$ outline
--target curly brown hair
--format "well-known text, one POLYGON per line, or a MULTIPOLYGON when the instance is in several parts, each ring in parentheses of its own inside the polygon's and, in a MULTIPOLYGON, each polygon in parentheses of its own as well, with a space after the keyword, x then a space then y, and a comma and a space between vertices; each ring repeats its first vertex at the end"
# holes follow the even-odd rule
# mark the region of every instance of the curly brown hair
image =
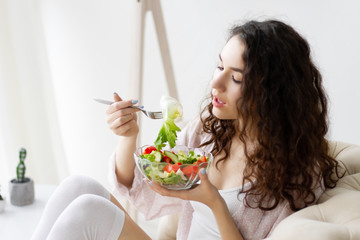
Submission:
POLYGON ((245 64, 245 68, 243 73, 242 94, 237 103, 238 112, 242 125, 238 126, 238 120, 224 120, 216 118, 212 112, 213 106, 210 102, 202 111, 203 130, 211 135, 211 139, 201 145, 203 146, 215 143, 212 152, 215 157, 223 151, 224 155, 217 163, 226 160, 229 156, 233 136, 238 132, 241 141, 245 146, 246 165, 243 174, 243 186, 247 181, 251 182, 251 187, 246 190, 242 189, 240 193, 245 193, 245 201, 251 207, 257 207, 263 210, 273 210, 281 201, 287 201, 293 211, 308 206, 316 200, 314 186, 324 180, 325 187, 334 188, 339 177, 338 162, 328 155, 328 143, 325 138, 328 130, 327 107, 327 97, 322 85, 322 76, 311 59, 309 43, 290 26, 277 20, 269 20, 264 22, 251 21, 231 29, 229 39, 236 36, 244 43, 245 49, 242 57, 245 64), (246 129, 255 129, 256 147, 250 151, 247 145, 248 134, 246 129), (250 196, 256 197, 256 206, 252 206, 248 200, 250 196), (301 201, 301 205, 295 204, 301 201))

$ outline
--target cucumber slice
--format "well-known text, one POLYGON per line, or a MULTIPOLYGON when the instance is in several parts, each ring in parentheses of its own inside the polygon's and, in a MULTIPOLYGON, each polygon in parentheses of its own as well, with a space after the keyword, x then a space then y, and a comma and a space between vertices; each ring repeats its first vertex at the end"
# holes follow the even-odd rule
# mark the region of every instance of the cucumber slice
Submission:
POLYGON ((141 156, 151 161, 152 162, 160 162, 162 160, 162 156, 161 152, 157 151, 153 151, 149 154, 145 154, 141 156))
POLYGON ((179 150, 177 154, 178 158, 179 161, 186 160, 187 159, 187 155, 181 150, 179 150))
POLYGON ((150 154, 153 154, 155 157, 155 159, 153 159, 157 162, 160 162, 162 159, 162 154, 158 151, 154 151, 150 154))
POLYGON ((152 154, 143 154, 145 155, 141 155, 141 157, 147 159, 152 162, 155 160, 155 156, 152 154))
POLYGON ((177 163, 179 161, 177 156, 173 153, 169 151, 165 150, 164 153, 164 154, 168 157, 175 163, 177 163))

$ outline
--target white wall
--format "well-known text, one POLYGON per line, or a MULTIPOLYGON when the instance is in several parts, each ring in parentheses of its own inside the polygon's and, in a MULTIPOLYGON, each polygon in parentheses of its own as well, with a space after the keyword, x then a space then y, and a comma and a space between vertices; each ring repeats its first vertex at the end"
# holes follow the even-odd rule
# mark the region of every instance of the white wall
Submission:
POLYGON ((52 97, 52 83, 48 69, 48 64, 42 29, 37 6, 33 1, 22 0, 16 1, 8 1, 0 0, 0 7, 0 134, 1 151, 0 158, 0 184, 4 184, 16 176, 16 166, 19 160, 18 155, 19 147, 25 147, 28 151, 27 157, 25 161, 27 168, 26 175, 34 177, 37 182, 57 183, 61 177, 65 176, 67 172, 61 138, 58 131, 55 104, 52 97))
MULTIPOLYGON (((358 69, 360 52, 360 3, 354 0, 332 1, 243 0, 161 0, 180 100, 184 108, 184 119, 191 119, 198 113, 200 102, 208 91, 208 85, 217 62, 217 57, 225 41, 228 29, 235 23, 247 19, 273 17, 283 20, 291 24, 308 39, 312 47, 314 59, 323 73, 325 85, 331 101, 331 139, 340 140, 360 144, 360 113, 358 106, 360 102, 358 69)), ((52 83, 56 102, 56 112, 60 126, 62 142, 68 167, 68 173, 82 173, 92 176, 106 184, 107 160, 116 145, 116 137, 108 129, 105 118, 106 106, 93 102, 92 97, 111 99, 114 90, 126 98, 132 98, 128 95, 129 85, 129 67, 132 21, 133 0, 121 1, 109 0, 105 1, 85 0, 36 0, 42 25, 45 46, 50 71, 48 80, 52 83)), ((165 81, 152 19, 148 15, 146 33, 144 77, 144 96, 142 104, 150 110, 159 109, 160 94, 166 93, 165 81)), ((142 143, 153 143, 162 122, 143 119, 142 136, 142 143)))

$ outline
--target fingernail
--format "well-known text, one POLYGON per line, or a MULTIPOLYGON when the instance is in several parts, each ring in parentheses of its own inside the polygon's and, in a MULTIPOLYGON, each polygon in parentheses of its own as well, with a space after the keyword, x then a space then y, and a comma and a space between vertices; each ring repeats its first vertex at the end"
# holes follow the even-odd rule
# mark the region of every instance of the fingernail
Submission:
POLYGON ((112 94, 117 95, 119 95, 115 92, 112 94))
POLYGON ((144 182, 152 186, 153 186, 153 183, 147 180, 148 179, 143 179, 144 182))
POLYGON ((131 103, 134 104, 138 103, 138 101, 139 100, 135 99, 134 100, 133 99, 131 103))
POLYGON ((206 174, 206 169, 204 168, 201 169, 201 174, 204 175, 206 174))
POLYGON ((138 107, 141 108, 141 109, 145 107, 142 105, 138 107))

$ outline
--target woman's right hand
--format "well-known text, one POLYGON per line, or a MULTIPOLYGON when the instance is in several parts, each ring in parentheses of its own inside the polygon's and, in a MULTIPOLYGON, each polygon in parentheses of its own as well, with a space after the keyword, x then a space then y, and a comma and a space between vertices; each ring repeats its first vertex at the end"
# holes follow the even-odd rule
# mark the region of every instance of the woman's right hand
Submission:
POLYGON ((114 92, 114 103, 109 106, 106 111, 107 118, 107 122, 111 130, 117 135, 125 137, 137 136, 139 131, 139 127, 137 123, 137 115, 138 109, 130 108, 128 107, 133 105, 133 100, 122 100, 118 94, 114 92))

